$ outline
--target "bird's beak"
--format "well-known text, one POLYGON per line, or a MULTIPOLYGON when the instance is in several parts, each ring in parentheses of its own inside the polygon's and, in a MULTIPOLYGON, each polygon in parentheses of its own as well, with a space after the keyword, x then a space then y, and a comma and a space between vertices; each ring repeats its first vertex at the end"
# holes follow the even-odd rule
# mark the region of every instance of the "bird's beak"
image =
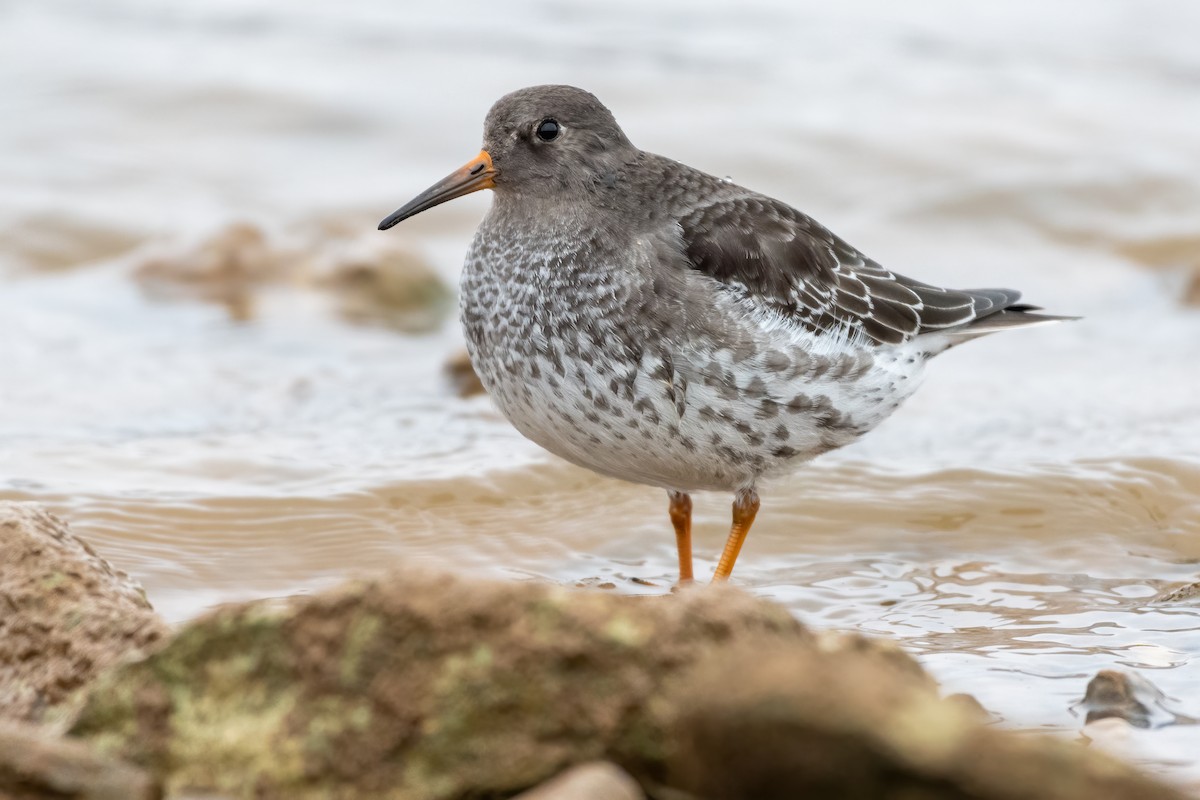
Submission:
POLYGON ((379 223, 378 230, 385 230, 408 218, 447 201, 482 189, 494 187, 494 179, 497 173, 487 150, 482 150, 477 157, 426 190, 379 223))

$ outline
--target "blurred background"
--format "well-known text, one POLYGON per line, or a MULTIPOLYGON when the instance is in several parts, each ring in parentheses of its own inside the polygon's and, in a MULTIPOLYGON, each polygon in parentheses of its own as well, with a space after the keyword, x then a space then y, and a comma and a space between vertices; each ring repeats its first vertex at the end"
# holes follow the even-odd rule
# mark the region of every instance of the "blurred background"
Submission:
MULTIPOLYGON (((453 308, 460 261, 489 200, 482 192, 378 234, 375 222, 478 152, 484 113, 502 93, 533 83, 574 83, 599 95, 637 144, 793 203, 890 268, 934 284, 1019 287, 1029 301, 1085 320, 975 341, 936 360, 922 392, 873 435, 763 490, 764 507, 735 577, 814 624, 897 636, 953 691, 970 691, 1004 723, 1079 732, 1082 722, 1069 708, 1096 669, 1137 668, 1167 692, 1151 728, 1113 745, 1186 781, 1199 780, 1197 728, 1169 724, 1200 713, 1195 700, 1200 610, 1155 599, 1198 578, 1200 524, 1200 6, 1189 0, 956 3, 949 0, 729 3, 665 0, 588 4, 545 1, 423 3, 242 0, 0 0, 0 498, 43 501, 108 558, 143 582, 157 608, 174 622, 227 600, 310 591, 354 574, 402 564, 644 592, 666 592, 675 566, 662 493, 597 477, 556 461, 519 437, 470 385, 453 308)), ((728 497, 697 498, 697 572, 711 571, 725 534, 728 497)))

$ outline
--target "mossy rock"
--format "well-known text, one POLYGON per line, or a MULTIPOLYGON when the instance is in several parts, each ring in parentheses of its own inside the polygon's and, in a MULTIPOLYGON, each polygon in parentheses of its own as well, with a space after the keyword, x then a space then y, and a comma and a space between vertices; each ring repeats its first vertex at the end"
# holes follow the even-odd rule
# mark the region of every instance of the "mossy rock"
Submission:
POLYGON ((1112 759, 1066 741, 1002 731, 981 724, 978 711, 940 698, 929 675, 893 644, 856 636, 813 636, 782 607, 727 587, 701 587, 666 597, 631 597, 526 583, 495 584, 455 578, 403 574, 285 603, 258 603, 222 608, 184 628, 165 648, 109 674, 94 688, 70 733, 148 770, 173 793, 215 793, 241 798, 442 800, 510 797, 576 764, 607 758, 630 772, 654 798, 822 797, 1004 800, 1171 797, 1179 795, 1112 759))
POLYGON ((442 798, 507 795, 533 785, 573 763, 606 756, 650 775, 664 764, 664 741, 650 710, 667 682, 717 651, 763 640, 811 645, 813 638, 785 609, 732 590, 686 592, 677 597, 637 598, 529 584, 497 584, 401 575, 387 581, 351 583, 336 591, 287 603, 251 604, 220 609, 184 628, 163 650, 109 675, 91 693, 71 732, 150 770, 176 791, 215 791, 256 798, 442 798))

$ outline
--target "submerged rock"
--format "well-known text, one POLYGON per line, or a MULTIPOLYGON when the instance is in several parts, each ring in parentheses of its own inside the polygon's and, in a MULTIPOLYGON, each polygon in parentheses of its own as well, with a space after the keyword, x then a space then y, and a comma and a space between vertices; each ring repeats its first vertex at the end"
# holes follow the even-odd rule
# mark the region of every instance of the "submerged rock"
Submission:
POLYGON ((719 585, 651 599, 530 584, 495 584, 436 576, 402 574, 280 604, 256 603, 222 608, 184 628, 168 645, 139 663, 121 665, 95 687, 69 733, 145 768, 175 792, 214 792, 256 798, 503 798, 538 785, 572 766, 604 758, 633 774, 651 796, 742 797, 833 797, 1011 798, 1174 797, 1178 795, 1104 756, 1070 743, 1007 733, 979 724, 976 712, 939 698, 932 680, 899 647, 856 636, 811 636, 784 608, 719 585))
POLYGON ((253 317, 255 294, 261 287, 287 278, 294 268, 295 259, 286 257, 269 245, 266 235, 259 227, 248 223, 233 223, 190 248, 173 253, 165 252, 147 258, 136 268, 134 276, 146 292, 154 297, 170 299, 197 299, 224 305, 234 320, 245 320, 253 317))
POLYGON ((1169 709, 1166 695, 1141 674, 1116 670, 1100 670, 1088 683, 1084 697, 1074 708, 1085 713, 1085 724, 1091 724, 1104 719, 1117 718, 1124 720, 1134 727, 1144 729, 1182 722, 1191 723, 1197 721, 1169 709))
POLYGON ((144 233, 117 226, 109 222, 87 218, 65 211, 60 213, 36 213, 17 218, 7 214, 4 223, 0 223, 0 269, 8 260, 21 270, 51 271, 66 270, 116 257, 129 252, 144 240, 144 233))
POLYGON ((374 237, 340 242, 335 241, 326 246, 318 272, 318 285, 333 293, 339 314, 349 322, 380 325, 409 333, 434 330, 448 316, 453 293, 428 262, 413 252, 383 237, 374 237))
POLYGON ((233 223, 192 246, 163 251, 147 258, 135 269, 134 277, 148 294, 156 298, 201 300, 223 305, 233 319, 243 321, 255 317, 260 296, 271 287, 316 290, 328 296, 339 316, 354 323, 382 325, 406 332, 423 332, 437 327, 449 314, 452 291, 427 261, 414 252, 375 234, 374 226, 316 226, 313 231, 279 240, 251 223, 233 223))
POLYGON ((1185 305, 1192 306, 1200 306, 1200 267, 1192 272, 1183 292, 1182 300, 1185 305))
POLYGON ((97 675, 103 669, 126 655, 134 654, 164 638, 169 628, 152 610, 139 584, 113 568, 55 517, 37 504, 0 501, 0 717, 37 721, 97 675))
POLYGON ((459 398, 466 398, 487 393, 475 370, 466 350, 461 350, 448 358, 444 365, 444 372, 459 398))

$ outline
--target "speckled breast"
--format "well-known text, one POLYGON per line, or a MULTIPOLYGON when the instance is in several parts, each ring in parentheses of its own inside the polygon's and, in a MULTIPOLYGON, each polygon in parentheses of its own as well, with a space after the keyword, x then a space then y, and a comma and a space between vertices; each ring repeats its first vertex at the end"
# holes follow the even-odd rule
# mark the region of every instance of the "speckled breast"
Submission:
POLYGON ((852 440, 882 420, 917 383, 906 385, 876 356, 855 351, 816 357, 789 341, 756 329, 739 308, 716 300, 697 313, 729 317, 728 324, 713 327, 725 335, 685 336, 647 312, 646 292, 663 290, 648 278, 635 247, 616 265, 603 247, 588 247, 586 235, 521 237, 496 235, 485 224, 476 235, 462 275, 461 314, 470 358, 494 402, 519 431, 557 456, 608 476, 678 490, 735 490, 852 440))

